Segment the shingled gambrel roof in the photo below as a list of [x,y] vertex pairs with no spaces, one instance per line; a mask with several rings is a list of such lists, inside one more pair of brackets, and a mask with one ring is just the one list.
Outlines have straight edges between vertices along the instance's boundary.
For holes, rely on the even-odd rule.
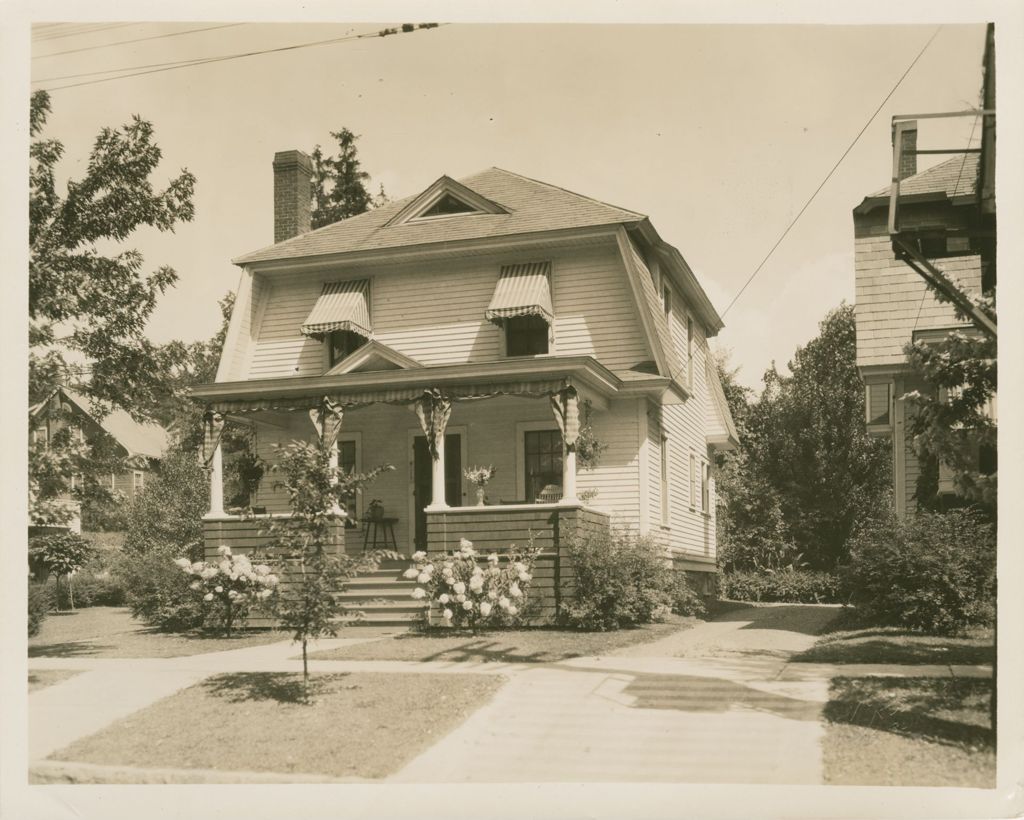
[[503,207],[508,213],[473,213],[446,218],[388,224],[422,194],[405,198],[360,215],[344,220],[238,257],[233,261],[240,265],[279,260],[406,247],[435,243],[516,235],[534,232],[582,228],[601,225],[637,223],[645,219],[645,215],[617,207],[501,169],[493,167],[457,181],[462,185]]
[[[980,154],[964,154],[955,156],[917,174],[901,180],[899,188],[900,199],[916,196],[939,195],[951,199],[962,197],[974,197],[976,193],[980,158]],[[891,185],[868,196],[856,210],[860,213],[869,210],[889,200]]]

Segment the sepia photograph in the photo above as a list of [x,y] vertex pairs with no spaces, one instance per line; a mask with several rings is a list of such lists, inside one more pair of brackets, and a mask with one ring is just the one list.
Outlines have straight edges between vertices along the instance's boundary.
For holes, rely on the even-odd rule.
[[1020,622],[996,627],[1005,599],[1020,582],[998,514],[999,459],[1017,464],[1021,446],[1000,446],[998,401],[1020,373],[998,374],[998,258],[1018,280],[997,231],[1020,225],[1020,107],[1019,13],[835,21],[627,17],[485,17],[460,7],[319,7],[274,20],[233,7],[185,18],[165,5],[20,13],[7,112],[15,124],[4,154],[11,204],[4,389],[9,449],[5,552],[12,597],[4,664],[25,736],[4,765],[9,817],[242,816],[299,809],[309,816],[1016,816],[1020,811],[1019,660]]

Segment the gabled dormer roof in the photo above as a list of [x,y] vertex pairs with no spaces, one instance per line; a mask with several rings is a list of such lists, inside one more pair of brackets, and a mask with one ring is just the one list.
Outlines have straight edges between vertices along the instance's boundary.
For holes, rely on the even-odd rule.
[[419,196],[415,197],[388,222],[386,227],[400,225],[419,220],[460,217],[478,214],[509,214],[507,209],[448,176],[442,176]]
[[376,340],[371,340],[354,351],[328,371],[326,375],[336,375],[360,372],[373,372],[386,370],[409,369],[422,368],[422,364],[416,360]]
[[[457,181],[444,176],[418,194],[244,255],[233,260],[238,265],[329,256],[350,253],[403,248],[440,243],[607,225],[638,223],[647,217],[642,214],[624,209],[501,169],[493,167]],[[431,218],[422,218],[446,193],[472,206],[474,210]]]

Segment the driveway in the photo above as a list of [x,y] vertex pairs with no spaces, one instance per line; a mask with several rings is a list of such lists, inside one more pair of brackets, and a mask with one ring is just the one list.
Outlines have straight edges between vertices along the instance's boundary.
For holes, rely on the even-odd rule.
[[826,624],[839,613],[835,606],[749,606],[726,612],[712,621],[655,642],[625,649],[603,658],[580,658],[522,672],[461,726],[391,778],[403,782],[638,781],[817,784],[821,782],[821,710],[828,693],[828,678],[809,680],[781,679],[790,656],[809,647]]

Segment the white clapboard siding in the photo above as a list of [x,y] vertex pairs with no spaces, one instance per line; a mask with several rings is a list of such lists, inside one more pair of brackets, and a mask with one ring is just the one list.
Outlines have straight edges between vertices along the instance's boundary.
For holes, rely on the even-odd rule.
[[[543,258],[552,260],[552,285],[555,314],[553,352],[562,355],[593,355],[612,371],[626,369],[651,358],[620,260],[612,244],[556,253],[525,252],[520,256],[485,257],[366,271],[371,280],[370,304],[374,338],[426,365],[454,364],[498,359],[502,356],[503,341],[500,328],[484,319],[484,313],[494,291],[502,264]],[[302,336],[299,330],[328,277],[285,280],[261,291],[260,297],[266,301],[249,369],[249,378],[317,375],[324,369],[322,344]]]
[[578,491],[595,489],[599,492],[589,505],[611,513],[614,525],[637,531],[640,514],[640,490],[639,425],[635,399],[611,401],[607,411],[593,410],[591,419],[595,435],[607,448],[602,452],[598,466],[591,470],[579,471],[577,480]]

